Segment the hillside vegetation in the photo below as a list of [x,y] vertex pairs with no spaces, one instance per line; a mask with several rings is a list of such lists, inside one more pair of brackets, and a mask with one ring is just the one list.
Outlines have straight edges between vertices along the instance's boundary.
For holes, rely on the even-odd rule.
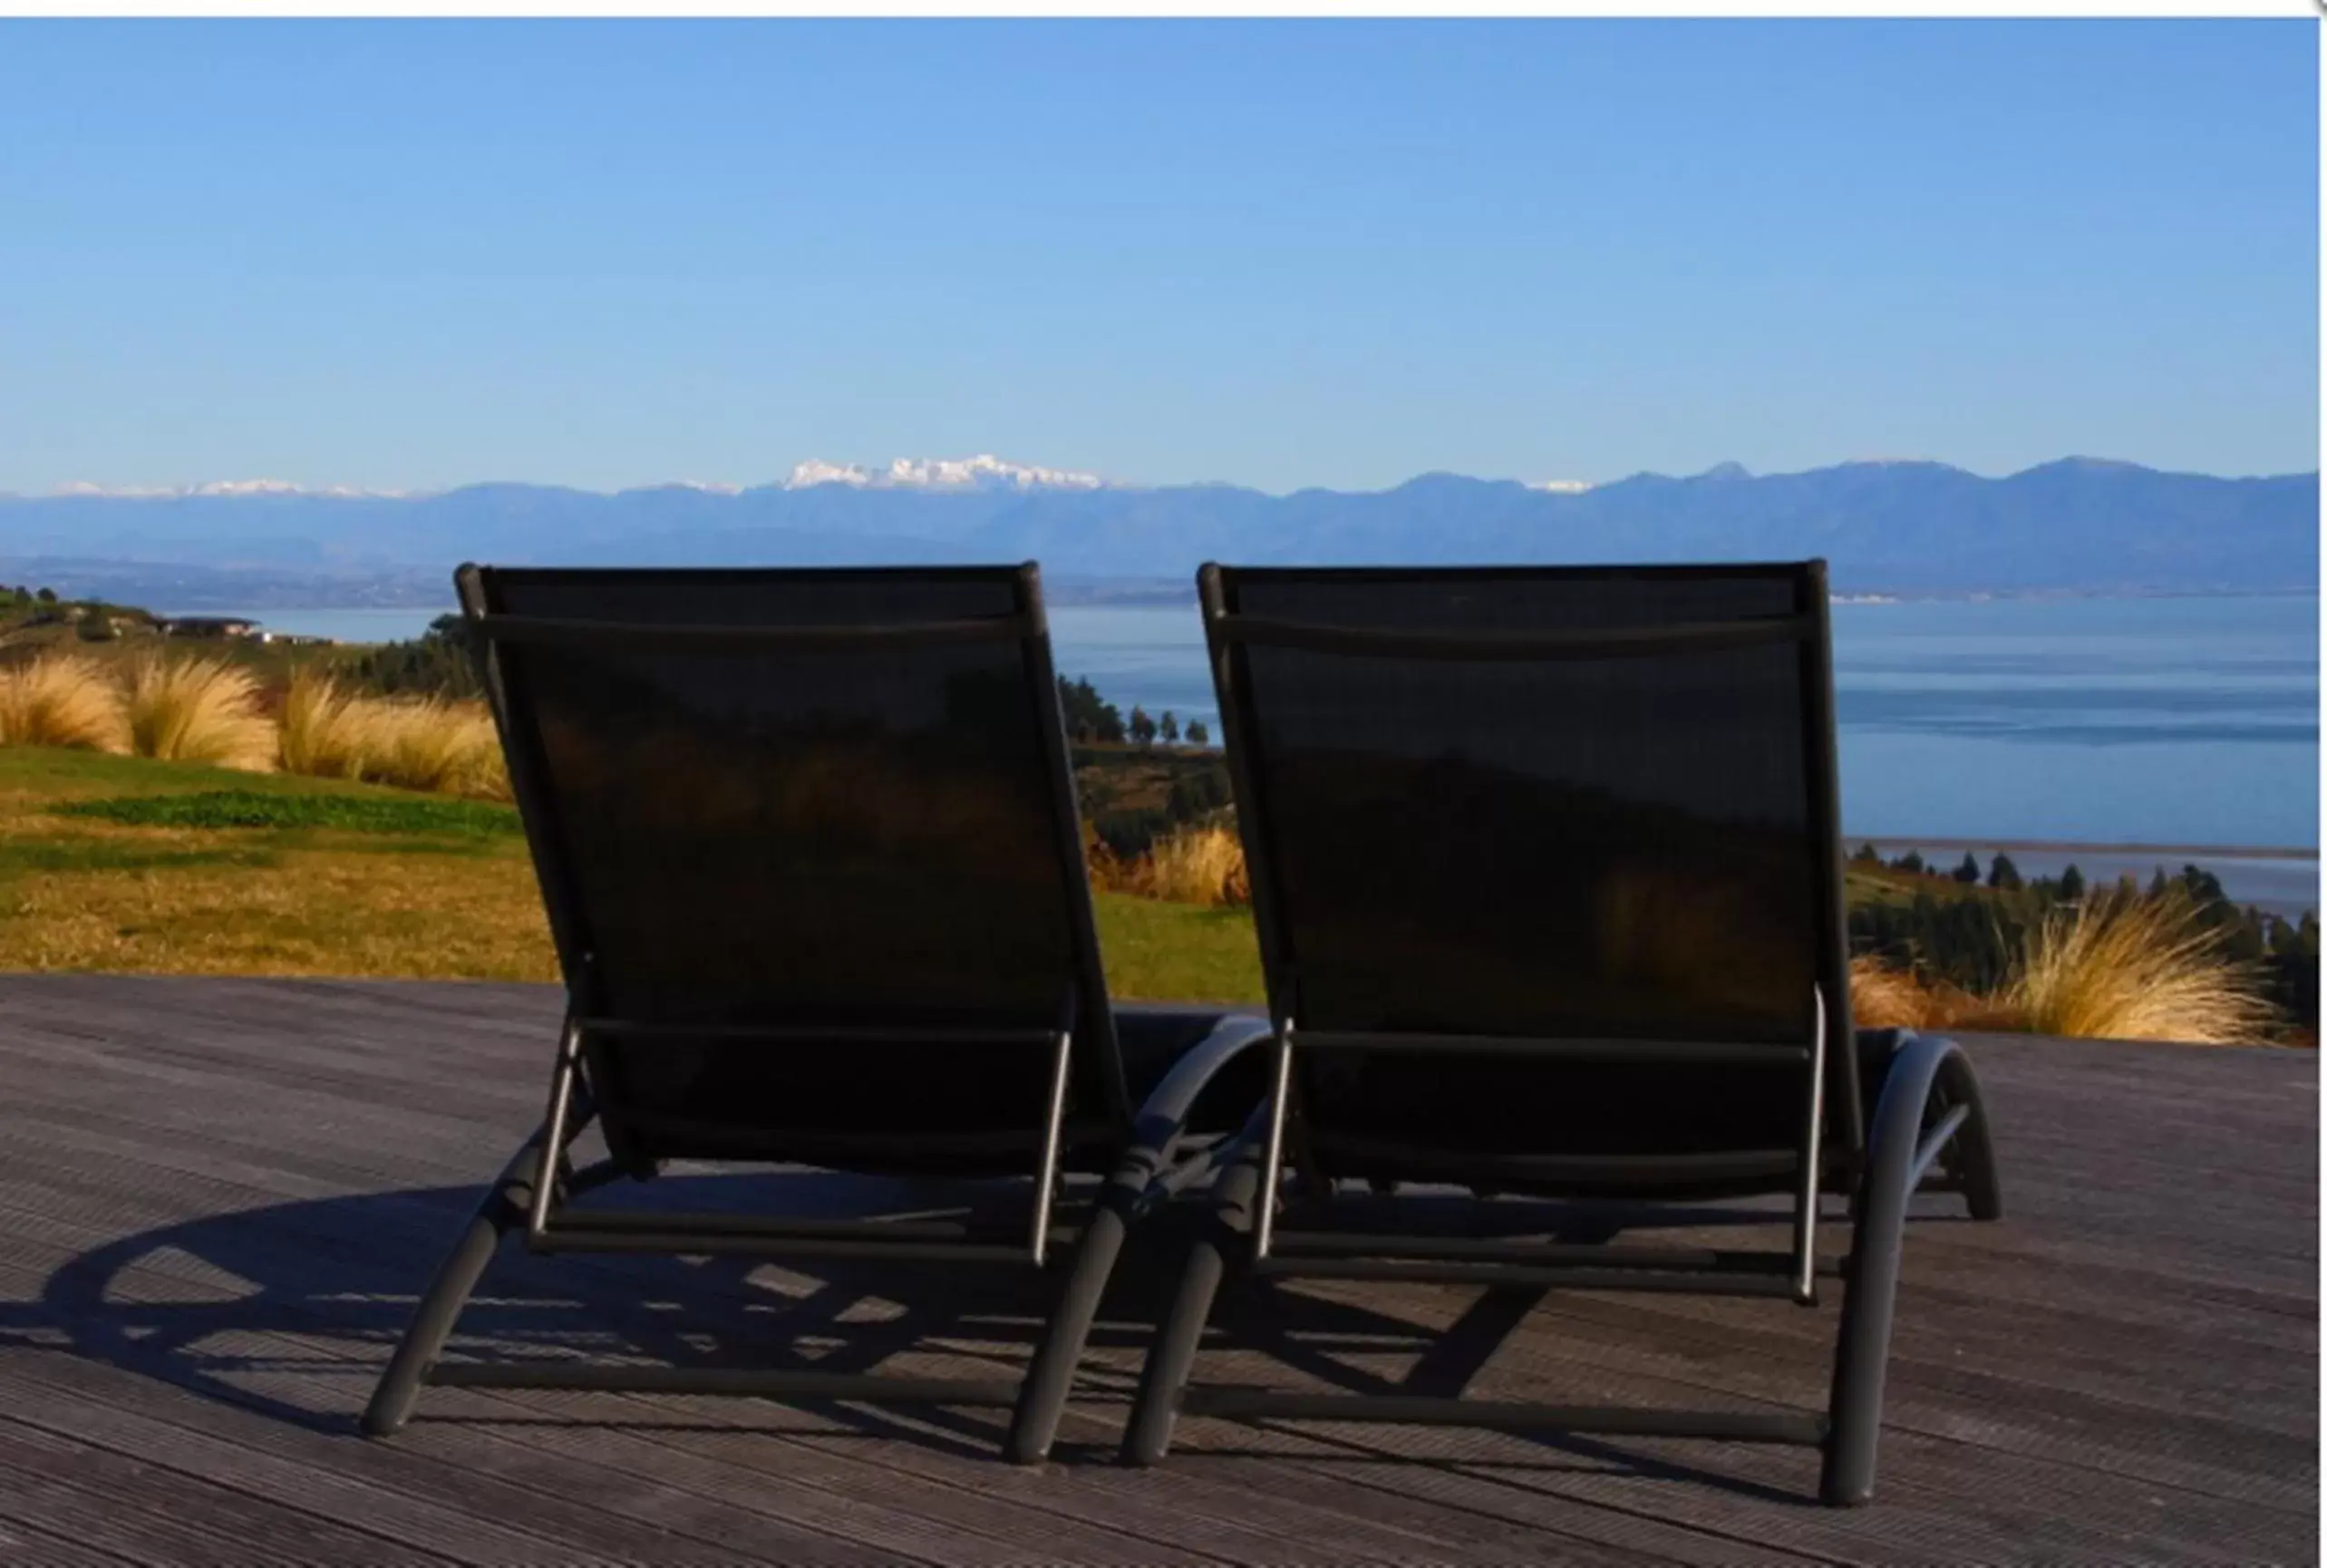
[[[454,616],[412,643],[361,650],[269,649],[231,639],[186,649],[141,611],[0,592],[0,966],[549,979],[553,965],[496,738]],[[2006,857],[1939,871],[1911,854],[1888,864],[1865,847],[1847,868],[1856,1015],[1865,1023],[2208,1040],[2316,1040],[2319,926],[2238,908],[2201,868],[2094,890],[2077,875],[2024,879]],[[1119,711],[1081,682],[1061,682],[1111,982],[1122,996],[1256,1001],[1262,990],[1227,771],[1217,750],[1169,743],[1177,723]],[[82,636],[94,616],[109,634]]]
[[[78,970],[222,974],[296,974],[549,981],[557,970],[528,852],[510,808],[351,782],[156,761],[81,750],[0,745],[0,970]],[[1122,998],[1251,1000],[1261,994],[1256,951],[1244,914],[1100,893],[1096,902],[1110,988]]]
[[[0,969],[548,980],[557,973],[528,857],[510,808],[344,781],[42,747],[0,746]],[[1866,955],[1854,979],[1854,1003],[1861,1022],[2128,1037],[2251,1040],[2283,1031],[2254,966],[2229,962],[2177,892],[2119,911],[2109,897],[2056,906],[1984,992]],[[1131,863],[1120,885],[1098,889],[1096,905],[1110,987],[1120,997],[1257,1002],[1263,994],[1256,951],[1240,889],[1172,883],[1168,838],[1159,856]],[[1860,875],[1853,887],[1895,905],[1905,874]],[[1227,855],[1234,838],[1220,833],[1203,854]],[[2315,924],[2310,972],[2315,999]]]
[[2319,1025],[2320,932],[2315,914],[2291,920],[2233,903],[2213,874],[2189,865],[2174,876],[2159,866],[2149,882],[2089,886],[2072,865],[2059,877],[2023,878],[2007,856],[1998,855],[1983,869],[1968,855],[1950,871],[1927,866],[1912,852],[1889,864],[1863,846],[1847,867],[1857,1010],[1865,1021],[1923,1027],[2008,1028],[2063,1034],[2236,1040],[2277,1037],[2315,1041]]
[[315,641],[167,634],[164,619],[147,608],[97,599],[63,597],[44,587],[0,586],[0,668],[19,665],[45,653],[68,653],[103,669],[164,653],[200,652],[227,663],[250,670],[262,685],[282,686],[302,668],[319,662],[331,663],[342,652]]
[[419,643],[380,649],[344,649],[237,636],[181,636],[147,611],[20,589],[0,590],[0,743],[71,747],[161,760],[219,764],[247,771],[283,771],[502,799],[510,794],[500,749],[463,653],[443,621]]

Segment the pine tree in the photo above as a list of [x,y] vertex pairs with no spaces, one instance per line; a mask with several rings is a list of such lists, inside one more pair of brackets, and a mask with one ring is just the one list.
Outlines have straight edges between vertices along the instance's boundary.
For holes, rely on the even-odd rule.
[[1120,743],[1124,739],[1124,723],[1119,709],[1113,703],[1104,701],[1088,680],[1071,681],[1061,675],[1058,680],[1062,707],[1069,736],[1081,742]]

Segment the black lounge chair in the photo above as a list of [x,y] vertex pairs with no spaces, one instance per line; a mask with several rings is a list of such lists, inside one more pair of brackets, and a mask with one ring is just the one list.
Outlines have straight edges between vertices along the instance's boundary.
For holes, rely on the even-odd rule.
[[[1123,1449],[1128,1463],[1159,1459],[1179,1411],[1254,1418],[1406,1421],[1532,1431],[1693,1437],[1818,1446],[1828,1503],[1869,1497],[1904,1220],[1918,1186],[1960,1192],[1976,1219],[1998,1218],[2002,1204],[1985,1120],[1970,1064],[1950,1040],[1851,1028],[1825,567],[1779,566],[1464,570],[1202,570],[1199,581],[1276,1035],[1270,1099],[1217,1179],[1214,1216],[1148,1362]],[[1842,1282],[1841,1325],[1828,1413],[1698,1412],[1188,1387],[1188,1373],[1226,1266],[1259,1275],[1749,1295],[1814,1305],[1822,1279]],[[1791,1245],[1739,1250],[1608,1244],[1625,1218],[1760,1195],[1790,1198]],[[1504,1205],[1458,1196],[1426,1234],[1384,1233],[1417,1205],[1378,1195],[1406,1182],[1556,1200],[1584,1229],[1493,1226]],[[1856,1218],[1847,1257],[1818,1254],[1820,1194],[1846,1196]],[[1297,1200],[1268,1201],[1287,1162],[1300,1177]],[[1377,1195],[1333,1195],[1342,1181],[1370,1185]]]
[[[1260,1052],[1217,1078],[1267,1026],[1217,1008],[1110,1007],[1099,961],[1078,816],[1035,567],[685,571],[461,568],[457,588],[484,671],[569,997],[545,1120],[493,1184],[425,1296],[368,1405],[363,1428],[383,1436],[404,1423],[422,1385],[569,1388],[1015,1407],[1011,1450],[1031,1459],[1046,1449],[1126,1225],[1149,1204],[1208,1175],[1206,1139],[1183,1136],[1200,1090],[1224,1106],[1218,1131],[1233,1135],[1265,1089]],[[505,1234],[517,1230],[534,1252],[639,1253],[1042,1266],[1076,1237],[1054,1203],[1067,1171],[1108,1175],[1023,1382],[946,1380],[778,1368],[657,1368],[536,1359],[513,1365],[438,1360],[457,1317]],[[916,1222],[654,1212],[574,1205],[579,1194],[671,1161],[791,1162],[841,1170],[1032,1178],[1023,1217]],[[567,1151],[588,1122],[603,1131],[608,1157],[577,1169]]]

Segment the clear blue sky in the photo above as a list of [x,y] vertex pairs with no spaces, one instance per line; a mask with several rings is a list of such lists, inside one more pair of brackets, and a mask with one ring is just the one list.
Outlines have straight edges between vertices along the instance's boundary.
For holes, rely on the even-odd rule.
[[511,478],[606,488],[674,479],[765,481],[805,459],[987,452],[1139,481],[1379,488],[1431,469],[1535,479],[1692,471],[1731,458],[1766,472],[1868,456],[1930,456],[1994,474],[2071,452],[2230,474],[2311,469],[2319,460],[2318,51],[2312,22],[1246,24],[0,23],[0,490],[262,477],[393,489]]

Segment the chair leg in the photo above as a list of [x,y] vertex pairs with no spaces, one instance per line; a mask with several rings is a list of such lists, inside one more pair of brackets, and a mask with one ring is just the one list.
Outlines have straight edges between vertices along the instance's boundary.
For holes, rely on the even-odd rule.
[[1989,1125],[1979,1087],[1969,1060],[1958,1050],[1944,1057],[1938,1078],[1950,1104],[1966,1106],[1969,1114],[1953,1139],[1950,1149],[1972,1218],[1980,1222],[1995,1222],[2003,1216],[2003,1201]]
[[1069,1282],[1046,1327],[1017,1401],[1004,1445],[1005,1457],[1018,1465],[1033,1465],[1048,1457],[1098,1308],[1131,1224],[1145,1215],[1153,1201],[1208,1168],[1208,1156],[1174,1164],[1191,1112],[1200,1094],[1235,1058],[1274,1037],[1265,1020],[1233,1015],[1220,1020],[1207,1039],[1183,1055],[1149,1095],[1136,1117],[1133,1140],[1100,1196],[1098,1209],[1079,1243]]
[[523,1145],[488,1191],[419,1303],[360,1420],[364,1435],[382,1437],[398,1431],[406,1422],[423,1380],[506,1233],[523,1227],[544,1159],[545,1126]]
[[1923,1126],[1935,1088],[1969,1112],[1953,1137],[1966,1172],[1965,1188],[1975,1219],[1996,1219],[2002,1212],[1988,1128],[1969,1063],[1954,1041],[1918,1036],[1895,1058],[1879,1098],[1869,1137],[1863,1185],[1857,1196],[1851,1263],[1842,1307],[1820,1495],[1829,1505],[1861,1505],[1872,1498],[1885,1383],[1908,1204],[1925,1166],[1939,1151],[1923,1147]]
[[1258,1194],[1261,1157],[1257,1138],[1247,1136],[1236,1159],[1224,1169],[1215,1190],[1216,1208],[1192,1246],[1172,1305],[1146,1360],[1118,1457],[1125,1466],[1144,1466],[1159,1462],[1168,1450],[1181,1396],[1226,1271],[1228,1248],[1246,1249],[1258,1203],[1274,1197]]
[[1038,1465],[1047,1457],[1062,1418],[1071,1384],[1102,1296],[1122,1247],[1129,1223],[1118,1205],[1103,1198],[1078,1244],[1069,1282],[1047,1324],[1018,1399],[1005,1441],[1005,1456],[1015,1465]]

